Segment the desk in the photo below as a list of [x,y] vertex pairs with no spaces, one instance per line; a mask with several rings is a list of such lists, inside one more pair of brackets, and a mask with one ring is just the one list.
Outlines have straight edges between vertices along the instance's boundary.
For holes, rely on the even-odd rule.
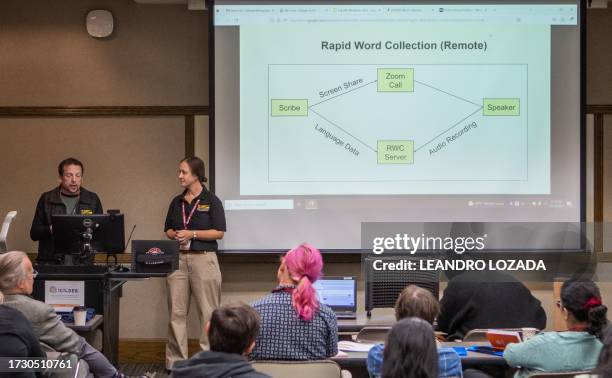
[[103,323],[103,316],[99,314],[95,314],[93,318],[86,322],[85,325],[76,325],[73,323],[64,323],[68,328],[72,329],[76,332],[89,332],[94,331],[100,327]]
[[[168,273],[137,273],[129,271],[127,272],[109,272],[106,277],[105,294],[105,311],[109,311],[113,317],[103,323],[107,325],[104,329],[104,333],[109,332],[109,336],[104,335],[104,354],[113,365],[118,365],[118,359],[119,323],[119,309],[121,292],[120,291],[121,287],[128,281],[138,281],[155,277],[166,277]],[[110,347],[110,350],[105,348]]]
[[[63,266],[45,266],[44,270],[40,271],[34,282],[34,290],[31,296],[40,301],[45,301],[44,282],[48,280],[59,281],[84,281],[85,285],[85,306],[94,308],[97,314],[102,315],[102,351],[112,364],[117,363],[119,304],[119,297],[121,293],[117,291],[111,291],[107,277],[109,272],[83,273],[76,272],[73,268],[69,273],[61,270]],[[118,328],[113,329],[116,323]]]
[[[462,365],[464,369],[481,366],[494,366],[504,368],[510,368],[503,357],[482,353],[468,351],[466,356],[461,357]],[[492,346],[487,342],[445,342],[441,343],[441,347],[459,347],[482,346]]]
[[357,319],[338,319],[338,329],[339,335],[348,334],[357,334],[364,326],[392,326],[396,321],[394,313],[384,313],[378,314],[369,318],[367,317],[365,312],[357,312]]
[[[49,272],[40,272],[35,280],[33,296],[36,300],[44,301],[44,281],[51,280],[86,281],[85,296],[85,305],[96,309],[97,313],[104,316],[99,319],[102,323],[103,341],[103,353],[113,365],[118,365],[119,314],[121,292],[121,288],[126,281],[142,280],[153,277],[165,277],[167,273],[145,273],[123,272],[85,273],[61,272],[61,266],[57,266],[57,271]],[[95,284],[95,287],[102,288],[101,292],[92,290],[88,286],[88,282]]]
[[[344,352],[348,355],[345,357],[336,357],[331,359],[339,364],[341,368],[350,371],[354,378],[363,377],[368,377],[366,361],[368,352]],[[467,356],[461,356],[462,368],[465,369],[486,366],[493,366],[501,368],[509,368],[503,357],[468,351]],[[444,347],[458,347],[481,346],[485,345],[490,346],[488,342],[444,342],[439,346]]]

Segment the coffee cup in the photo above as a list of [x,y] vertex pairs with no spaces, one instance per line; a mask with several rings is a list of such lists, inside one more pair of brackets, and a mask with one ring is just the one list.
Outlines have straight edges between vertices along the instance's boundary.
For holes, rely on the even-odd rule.
[[84,326],[86,323],[87,309],[83,306],[78,306],[73,308],[74,324],[77,326]]

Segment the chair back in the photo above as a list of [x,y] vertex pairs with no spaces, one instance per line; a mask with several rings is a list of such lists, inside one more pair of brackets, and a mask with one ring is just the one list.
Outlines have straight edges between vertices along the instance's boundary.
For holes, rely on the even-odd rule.
[[6,242],[8,233],[12,220],[16,217],[17,213],[16,211],[11,211],[9,212],[8,212],[4,219],[2,226],[0,230],[0,253],[4,253],[8,251],[7,243]]
[[391,325],[387,326],[366,326],[362,328],[359,332],[356,337],[356,342],[369,343],[384,343],[390,330],[392,326]]
[[319,360],[317,361],[253,361],[252,364],[255,370],[269,375],[273,378],[284,378],[288,377],[295,378],[310,378],[314,377],[321,378],[342,378],[340,366],[336,362],[329,360]]
[[[467,342],[473,342],[488,341],[487,335],[488,329],[474,329],[469,331],[464,337],[462,341]],[[523,328],[497,328],[495,329],[506,331],[511,331],[518,332],[523,335],[523,341],[524,341],[536,335],[539,331],[538,329],[529,327]]]
[[484,342],[488,341],[487,335],[488,329],[475,329],[468,331],[468,333],[464,336],[462,341],[467,342],[477,342],[484,341]]

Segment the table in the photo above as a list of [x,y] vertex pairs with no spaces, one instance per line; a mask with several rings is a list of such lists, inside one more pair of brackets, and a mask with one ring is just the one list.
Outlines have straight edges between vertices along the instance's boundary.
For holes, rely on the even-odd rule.
[[364,326],[392,326],[396,321],[394,313],[390,312],[384,312],[368,318],[365,312],[357,312],[357,319],[338,319],[338,331],[339,335],[344,334],[357,334]]
[[119,310],[121,293],[120,290],[127,281],[138,281],[155,277],[166,277],[168,273],[136,273],[131,271],[123,272],[118,272],[114,271],[108,273],[106,278],[105,293],[105,311],[109,310],[113,317],[104,323],[109,326],[104,328],[104,333],[109,332],[108,336],[104,335],[104,354],[113,365],[118,365],[118,352],[119,330]]
[[[466,356],[461,356],[462,366],[464,369],[469,368],[483,366],[495,366],[505,368],[509,367],[503,357],[482,353],[468,351]],[[487,342],[445,342],[441,343],[441,347],[459,347],[482,346],[492,346]]]
[[[368,352],[344,352],[348,355],[345,357],[334,357],[333,360],[339,364],[342,369],[350,371],[353,378],[368,377],[366,361]],[[487,366],[498,367],[504,369],[509,368],[503,357],[468,351],[466,356],[462,356],[461,359],[463,369]],[[458,347],[481,346],[490,346],[489,342],[444,342],[439,345],[442,347]]]
[[103,316],[99,314],[95,314],[93,318],[86,322],[85,325],[76,325],[73,323],[64,323],[66,327],[73,329],[76,332],[89,332],[94,331],[98,328],[103,324]]
[[[377,309],[375,315],[368,317],[365,312],[358,312],[356,319],[338,319],[338,328],[339,340],[345,340],[354,341],[357,334],[366,326],[371,327],[381,326],[391,328],[396,322],[394,309]],[[436,335],[443,338],[447,335],[442,332],[436,331]],[[434,328],[436,327],[436,323],[434,321]]]

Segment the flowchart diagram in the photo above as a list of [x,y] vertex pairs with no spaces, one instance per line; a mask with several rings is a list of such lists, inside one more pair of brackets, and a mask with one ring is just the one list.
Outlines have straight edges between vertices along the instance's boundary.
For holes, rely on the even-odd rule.
[[[528,75],[527,65],[516,64],[500,65],[469,65],[451,64],[429,65],[280,65],[269,65],[269,105],[268,124],[270,181],[294,181],[305,175],[309,180],[332,181],[368,180],[372,181],[453,180],[486,180],[494,177],[503,180],[526,180],[528,157],[527,87]],[[482,168],[482,159],[487,159],[489,165],[504,168],[493,175]],[[317,174],[310,174],[304,159],[317,163]],[[459,163],[472,160],[472,165],[449,166],[449,162]],[[302,141],[287,149],[287,144],[293,137]]]

